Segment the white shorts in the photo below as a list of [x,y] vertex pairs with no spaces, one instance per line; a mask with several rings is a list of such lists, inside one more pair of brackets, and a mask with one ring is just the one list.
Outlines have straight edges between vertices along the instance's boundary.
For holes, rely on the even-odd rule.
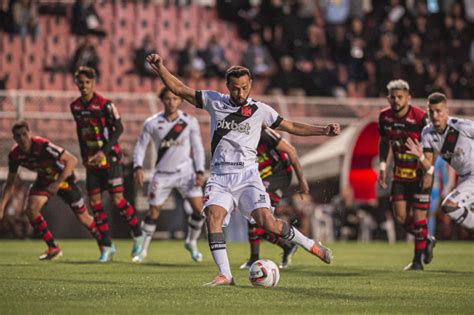
[[194,172],[187,172],[187,173],[176,175],[165,175],[161,173],[155,173],[151,182],[150,183],[148,193],[148,201],[150,205],[157,206],[163,205],[173,189],[176,188],[183,198],[187,199],[188,198],[202,197],[203,195],[201,187],[195,186],[196,180],[196,176]]
[[251,218],[251,213],[258,208],[267,208],[271,209],[270,200],[258,172],[257,168],[250,168],[239,173],[231,174],[212,174],[208,180],[205,191],[204,204],[205,208],[211,205],[217,205],[226,209],[228,213],[224,221],[223,226],[227,226],[230,220],[231,213],[235,208],[239,210],[244,217],[252,223],[256,222]]
[[458,206],[463,208],[466,207],[469,209],[474,207],[474,174],[472,174],[465,177],[467,178],[459,177],[459,182],[455,189],[449,193],[445,200],[450,200],[458,204]]

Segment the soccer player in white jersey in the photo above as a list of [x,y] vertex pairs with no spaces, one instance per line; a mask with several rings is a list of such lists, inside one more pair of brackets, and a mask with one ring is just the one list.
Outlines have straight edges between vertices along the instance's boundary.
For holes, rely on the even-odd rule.
[[474,205],[474,122],[470,120],[450,117],[447,102],[447,98],[444,94],[436,92],[429,95],[428,100],[429,114],[431,123],[423,129],[421,143],[415,140],[409,139],[406,144],[409,149],[409,153],[416,155],[424,168],[427,172],[432,174],[434,169],[434,162],[438,154],[452,166],[459,178],[458,183],[454,190],[449,193],[442,203],[442,210],[447,215],[455,222],[466,228],[474,230],[474,212],[472,212]]
[[230,67],[226,72],[226,83],[230,94],[226,95],[213,91],[197,91],[187,86],[168,71],[161,56],[157,54],[149,54],[147,60],[166,86],[173,92],[197,107],[208,111],[211,119],[211,174],[205,189],[204,203],[209,244],[213,258],[219,270],[219,275],[206,285],[214,286],[234,284],[226,249],[223,227],[227,225],[232,211],[237,208],[250,222],[254,222],[268,232],[273,233],[299,245],[325,262],[330,264],[333,252],[320,243],[306,237],[289,223],[273,217],[269,198],[258,172],[258,164],[256,160],[256,151],[263,125],[293,134],[304,136],[335,136],[340,134],[340,124],[329,124],[325,126],[317,126],[285,120],[270,106],[249,98],[252,82],[249,69],[239,66]]
[[[204,171],[205,155],[197,119],[178,109],[182,102],[182,98],[172,93],[169,88],[163,87],[158,95],[164,106],[164,112],[160,112],[148,118],[145,122],[134,151],[134,176],[139,185],[143,188],[144,180],[143,162],[149,141],[153,139],[157,153],[157,160],[155,166],[155,172],[149,186],[148,197],[150,209],[142,227],[143,231],[146,235],[141,253],[132,259],[136,262],[142,262],[147,255],[152,236],[156,229],[156,224],[163,204],[169,196],[172,190],[176,189],[189,203],[193,210],[188,219],[188,229],[185,247],[191,254],[192,259],[197,262],[202,261],[202,256],[197,247],[197,240],[201,232],[204,219],[201,214],[203,206],[203,196],[202,187],[204,183]],[[191,159],[191,149],[193,157]]]

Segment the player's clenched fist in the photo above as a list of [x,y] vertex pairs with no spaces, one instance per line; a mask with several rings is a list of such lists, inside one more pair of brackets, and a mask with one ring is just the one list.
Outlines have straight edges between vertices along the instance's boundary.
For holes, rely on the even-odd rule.
[[340,124],[336,123],[330,123],[332,124],[328,124],[325,128],[326,133],[324,133],[328,136],[336,136],[340,134],[341,133],[341,129]]
[[152,65],[160,66],[158,65],[160,65],[162,61],[162,57],[160,55],[156,54],[150,54],[146,57],[146,61]]

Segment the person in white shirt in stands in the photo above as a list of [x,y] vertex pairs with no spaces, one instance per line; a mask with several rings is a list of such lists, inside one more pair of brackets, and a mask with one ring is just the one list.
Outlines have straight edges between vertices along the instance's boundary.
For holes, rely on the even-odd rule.
[[287,222],[274,217],[270,205],[270,200],[258,172],[258,164],[256,160],[256,151],[260,136],[262,125],[301,136],[335,136],[340,134],[340,125],[335,123],[324,126],[318,126],[285,120],[270,106],[249,98],[252,82],[250,72],[247,68],[239,66],[230,67],[226,72],[226,81],[229,94],[222,94],[215,91],[196,90],[187,86],[168,71],[161,56],[157,54],[151,54],[146,59],[166,86],[174,93],[180,96],[190,103],[209,112],[211,121],[211,174],[205,189],[204,203],[209,244],[213,258],[219,270],[219,275],[206,285],[212,286],[223,285],[233,285],[234,281],[230,268],[222,226],[227,226],[232,210],[237,209],[251,222],[267,231],[299,245],[326,263],[330,264],[333,252],[319,242],[308,238]]
[[203,204],[202,200],[203,194],[205,155],[197,119],[178,109],[182,102],[182,98],[172,93],[169,88],[163,87],[158,95],[164,106],[164,112],[160,112],[148,118],[145,122],[134,151],[134,176],[139,185],[143,188],[144,180],[143,162],[149,141],[153,139],[157,153],[157,160],[155,164],[155,173],[149,186],[148,197],[150,208],[148,215],[145,220],[142,229],[145,235],[141,252],[133,258],[133,262],[142,262],[147,255],[150,244],[162,206],[174,188],[188,201],[193,210],[188,220],[188,229],[185,247],[191,254],[192,259],[197,262],[202,261],[202,255],[197,247],[197,240],[201,232],[204,219],[201,215]]
[[447,97],[441,93],[437,92],[429,95],[428,99],[429,115],[432,122],[423,129],[421,143],[415,140],[408,139],[406,146],[409,148],[408,152],[418,157],[424,169],[433,174],[434,166],[434,162],[438,154],[451,165],[458,176],[458,183],[454,190],[449,193],[443,201],[441,206],[444,213],[450,217],[454,222],[472,230],[474,229],[474,213],[472,210],[474,206],[474,122],[467,119],[460,119],[449,116],[449,111],[447,103]]

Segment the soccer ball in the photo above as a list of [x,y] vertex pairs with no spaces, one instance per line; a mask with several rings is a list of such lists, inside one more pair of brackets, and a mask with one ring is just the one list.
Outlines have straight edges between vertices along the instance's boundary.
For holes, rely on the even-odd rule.
[[280,277],[279,269],[277,265],[273,261],[266,259],[262,259],[254,262],[251,266],[249,270],[249,279],[253,286],[258,287],[258,286],[267,287],[273,287],[277,285],[279,281]]

